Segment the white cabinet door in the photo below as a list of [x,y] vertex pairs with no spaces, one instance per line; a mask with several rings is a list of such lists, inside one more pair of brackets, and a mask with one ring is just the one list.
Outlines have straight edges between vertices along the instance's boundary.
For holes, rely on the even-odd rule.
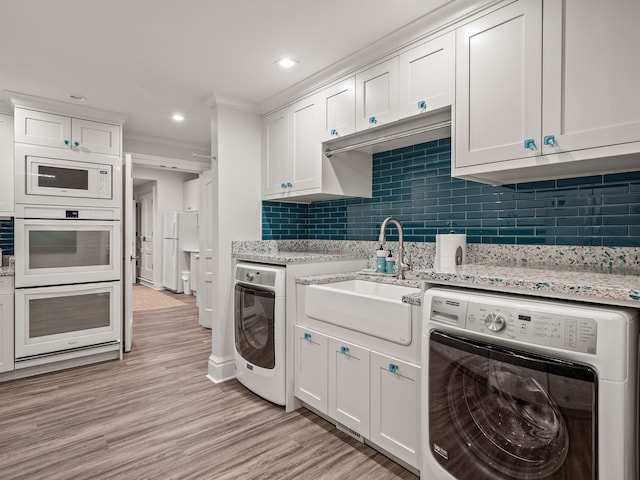
[[294,382],[295,396],[322,413],[327,414],[327,352],[328,345],[326,336],[311,330],[296,325],[295,331],[296,335],[295,354],[295,363]]
[[322,140],[325,141],[351,134],[355,132],[355,76],[328,88],[320,92],[320,98],[319,102],[321,110],[322,132]]
[[356,131],[361,131],[371,127],[390,123],[398,119],[398,57],[395,57],[356,75]]
[[420,367],[379,353],[371,352],[371,440],[378,445],[407,463],[418,468],[420,455],[419,443],[420,433],[419,429],[420,421]]
[[[640,1],[614,0],[605,2],[594,0],[566,0],[562,1],[545,1],[543,25],[543,139],[542,153],[554,153],[640,141],[640,56],[637,51],[640,44],[640,29],[636,26],[640,15]],[[549,141],[550,136],[554,136],[554,142]]]
[[454,103],[455,85],[455,32],[451,32],[412,49],[399,56],[399,119],[449,106]]
[[289,192],[298,192],[302,190],[319,187],[321,182],[322,166],[321,136],[319,111],[317,97],[313,96],[298,102],[290,107],[290,127],[291,151],[291,170],[285,179]]
[[120,155],[120,126],[105,123],[73,118],[71,124],[72,132],[71,130],[72,149],[84,152],[116,155]]
[[0,215],[5,216],[14,216],[14,184],[15,180],[14,173],[15,169],[14,160],[14,117],[10,115],[0,114],[0,167],[2,174],[0,177]]
[[286,180],[289,174],[290,168],[289,164],[290,160],[289,151],[289,117],[287,109],[282,109],[271,114],[265,117],[263,121],[263,126],[262,181],[263,185],[262,192],[263,196],[283,193],[286,189]]
[[13,277],[0,277],[0,372],[5,372],[14,370],[14,312]]
[[520,0],[457,29],[456,43],[455,167],[462,167],[534,156],[540,153],[541,124],[542,8],[541,0]]
[[15,142],[38,145],[65,148],[70,148],[72,139],[71,132],[71,118],[67,116],[53,114],[16,107],[14,111],[15,119]]
[[183,208],[185,212],[198,212],[199,190],[199,178],[198,178],[183,182]]
[[369,370],[370,362],[369,350],[354,345],[334,338],[329,338],[328,381],[328,415],[342,424],[368,438],[370,431],[370,424],[369,420],[370,412],[369,400],[370,390],[370,374]]

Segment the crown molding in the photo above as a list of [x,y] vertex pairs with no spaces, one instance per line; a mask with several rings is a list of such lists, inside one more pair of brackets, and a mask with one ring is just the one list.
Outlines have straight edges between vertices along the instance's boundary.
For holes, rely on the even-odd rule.
[[22,107],[30,109],[35,109],[51,113],[74,116],[74,117],[114,124],[123,125],[129,116],[119,113],[95,108],[57,100],[51,99],[5,90],[4,93],[10,98],[13,107]]
[[135,166],[141,166],[154,168],[177,172],[194,173],[200,174],[202,172],[211,168],[211,161],[205,162],[194,160],[187,160],[140,153],[127,152],[124,154],[130,154],[132,159],[132,164]]
[[259,105],[219,92],[212,92],[203,98],[203,102],[211,111],[218,107],[226,107],[235,110],[243,111],[247,113],[260,114],[260,110]]

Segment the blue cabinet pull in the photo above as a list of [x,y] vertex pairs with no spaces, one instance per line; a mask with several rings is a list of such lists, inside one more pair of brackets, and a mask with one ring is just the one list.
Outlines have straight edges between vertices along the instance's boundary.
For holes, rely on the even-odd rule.
[[340,353],[346,355],[350,354],[349,353],[349,348],[344,346],[341,346],[340,349]]
[[310,340],[311,338],[311,334],[309,333],[304,333],[304,340]]
[[418,102],[418,108],[421,110],[426,110],[426,101],[423,100]]
[[389,371],[392,373],[397,373],[398,369],[398,365],[393,364],[389,364]]
[[377,120],[375,116],[373,116],[369,118],[369,124],[373,125],[377,124]]
[[533,139],[526,139],[524,142],[524,148],[532,150],[534,150],[536,149],[535,144],[535,140]]
[[281,188],[284,189],[286,188],[286,184],[285,183],[281,183]]
[[339,132],[335,129],[332,129],[330,132],[331,135],[334,136],[339,136],[338,133]]
[[70,145],[70,141],[68,140],[64,140],[64,144],[68,146]]
[[543,140],[544,145],[554,146],[556,145],[555,136],[553,135],[548,135],[544,137]]
[[74,146],[77,147],[79,147],[80,143],[76,141],[75,143],[74,141]]
[[293,187],[292,186],[292,183],[291,182],[287,182],[286,186],[289,188]]

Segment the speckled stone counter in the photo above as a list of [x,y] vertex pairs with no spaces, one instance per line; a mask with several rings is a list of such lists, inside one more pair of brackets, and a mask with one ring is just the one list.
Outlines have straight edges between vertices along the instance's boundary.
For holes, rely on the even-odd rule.
[[595,267],[591,268],[584,266],[558,266],[554,267],[542,265],[538,266],[501,266],[478,264],[468,264],[444,271],[427,270],[412,272],[416,277],[430,284],[440,284],[508,292],[554,298],[566,299],[611,305],[628,306],[640,308],[640,271],[631,270],[611,271]]
[[236,259],[264,263],[283,265],[301,263],[311,263],[332,262],[346,260],[355,260],[367,258],[368,254],[361,249],[345,249],[338,245],[327,244],[319,245],[311,245],[304,241],[233,241],[232,246],[232,257]]

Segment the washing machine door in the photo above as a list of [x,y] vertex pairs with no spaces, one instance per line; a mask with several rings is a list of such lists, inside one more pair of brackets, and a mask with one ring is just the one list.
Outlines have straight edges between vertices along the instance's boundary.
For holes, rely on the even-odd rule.
[[268,290],[236,284],[234,295],[234,333],[236,350],[246,361],[255,366],[267,369],[274,369],[275,363],[274,325],[275,315],[275,291]]
[[589,367],[481,343],[433,331],[429,343],[428,388],[429,448],[434,459],[458,480],[501,479],[593,479],[597,478],[596,425],[596,374]]

